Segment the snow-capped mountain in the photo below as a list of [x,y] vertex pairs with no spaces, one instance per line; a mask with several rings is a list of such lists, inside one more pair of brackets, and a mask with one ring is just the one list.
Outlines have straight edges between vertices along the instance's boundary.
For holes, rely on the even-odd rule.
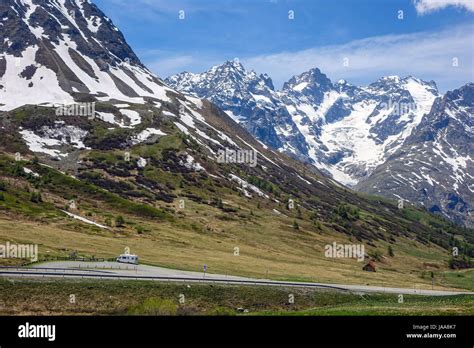
[[143,66],[138,58],[128,45],[119,29],[93,4],[85,0],[1,0],[0,8],[0,110],[9,110],[25,104],[60,103],[72,103],[82,95],[93,96],[99,101],[116,100],[143,103],[144,96],[166,101],[169,89]]
[[457,222],[463,222],[470,227],[474,225],[474,85],[471,83],[456,90],[448,92],[444,97],[436,100],[429,114],[425,116],[418,126],[406,140],[388,160],[377,168],[372,175],[358,184],[357,189],[370,193],[379,194],[392,198],[403,198],[413,202],[421,202],[429,211],[441,213]]
[[[262,142],[294,157],[311,163],[343,184],[362,190],[392,197],[403,198],[414,203],[422,203],[429,209],[441,211],[451,217],[452,204],[447,200],[471,201],[473,188],[466,186],[457,188],[454,195],[449,195],[447,188],[457,186],[450,178],[458,178],[457,185],[462,185],[459,178],[472,179],[472,168],[464,161],[469,161],[472,155],[471,140],[466,135],[459,138],[464,150],[458,150],[458,156],[443,149],[447,162],[450,154],[462,162],[453,162],[445,168],[448,172],[440,171],[438,191],[448,195],[443,199],[440,194],[427,193],[425,198],[415,196],[398,187],[398,195],[386,187],[392,187],[392,176],[386,176],[375,186],[370,179],[380,177],[379,172],[390,167],[390,163],[401,153],[409,153],[407,147],[426,125],[431,125],[436,115],[430,112],[437,99],[441,97],[434,82],[427,82],[411,76],[405,77],[387,76],[365,87],[354,86],[343,80],[334,83],[317,68],[291,78],[280,91],[275,90],[269,76],[247,71],[239,64],[228,62],[201,74],[178,74],[165,80],[170,86],[202,98],[207,98],[223,108],[230,115],[234,116],[242,125]],[[459,119],[472,117],[472,110],[459,108],[467,100],[449,109],[452,115],[464,113]],[[468,222],[467,208],[458,207],[459,215],[455,220]],[[456,123],[451,127],[457,132],[462,132],[467,123]],[[422,176],[424,182],[430,185],[430,178]],[[420,168],[415,166],[414,170],[418,176]],[[225,67],[234,67],[233,74]],[[463,94],[461,99],[468,96]]]
[[258,75],[254,72],[247,72],[242,65],[237,61],[228,61],[222,65],[213,67],[205,74],[182,73],[168,78],[167,83],[180,91],[197,96],[204,96],[222,107],[233,119],[240,122],[243,118],[247,118],[254,110],[258,104],[263,106],[267,102],[271,105],[277,101],[272,82],[268,76],[264,75]]
[[[346,84],[339,84],[336,92],[328,92],[319,111],[325,114],[320,138],[323,148],[322,155],[327,159],[327,170],[340,181],[349,185],[354,185],[362,178],[369,176],[375,168],[386,160],[404,141],[421,121],[424,114],[428,113],[438,93],[435,84],[426,82],[413,77],[401,78],[395,76],[383,78],[367,87],[355,88]],[[336,101],[331,103],[337,97]]]
[[214,102],[240,123],[260,140],[270,146],[295,157],[304,160],[329,173],[337,180],[345,184],[352,186],[368,175],[402,144],[411,132],[421,121],[424,114],[428,113],[438,93],[434,82],[426,82],[413,77],[401,78],[397,76],[385,77],[366,87],[353,86],[344,81],[334,83],[318,69],[314,69],[292,78],[284,85],[282,91],[275,91],[269,76],[246,71],[240,63],[228,62],[220,66],[216,66],[202,74],[184,73],[169,77],[166,81],[169,85],[179,90]]
[[[115,145],[123,147],[137,144],[151,138],[163,135],[153,114],[170,120],[182,131],[195,136],[202,144],[211,143],[222,147],[229,146],[230,138],[207,123],[202,115],[207,106],[201,100],[185,96],[168,87],[144,66],[127,43],[118,28],[91,1],[81,0],[5,0],[0,2],[0,64],[0,111],[11,111],[26,105],[37,105],[50,108],[57,116],[58,108],[68,110],[82,102],[95,103],[94,108],[88,116],[100,121],[109,129],[129,129],[127,136],[113,140],[114,144],[100,144],[105,148]],[[64,120],[43,123],[24,122],[19,133],[31,151],[59,159],[74,157],[74,153],[89,148],[86,140],[92,136],[90,128],[84,120],[67,116]],[[49,114],[51,110],[41,109],[40,113]],[[212,139],[208,132],[218,139]]]
[[[222,65],[211,68],[208,72],[201,74],[184,73],[170,77],[164,82],[178,90],[196,97],[208,99],[217,105],[236,121],[245,127],[261,141],[277,149],[284,145],[277,133],[278,123],[285,125],[291,122],[291,118],[275,90],[271,79],[266,75],[258,75],[254,72],[247,72],[239,61],[228,61]],[[289,139],[284,139],[286,143]]]

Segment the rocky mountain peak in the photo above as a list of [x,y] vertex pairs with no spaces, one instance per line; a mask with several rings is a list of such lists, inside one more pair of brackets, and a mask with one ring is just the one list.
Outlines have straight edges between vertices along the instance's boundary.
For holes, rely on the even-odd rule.
[[373,83],[368,86],[368,88],[374,91],[378,91],[381,93],[395,93],[402,90],[408,90],[410,86],[417,86],[416,88],[421,89],[419,88],[425,89],[434,95],[438,95],[439,93],[435,81],[425,81],[419,78],[410,75],[404,78],[397,75],[388,76],[382,77]]
[[165,82],[172,87],[189,94],[210,100],[218,105],[227,112],[235,120],[240,122],[245,118],[241,115],[247,115],[258,108],[258,105],[272,105],[277,97],[271,78],[265,74],[258,75],[256,72],[246,70],[244,66],[237,60],[232,60],[222,63],[224,64],[214,66],[207,71],[198,74],[184,73],[179,74],[168,77]]
[[445,96],[445,99],[453,102],[458,101],[463,104],[470,107],[474,107],[474,83],[468,83],[460,88],[453,91],[448,91]]
[[317,91],[325,91],[333,88],[333,85],[330,79],[318,68],[314,68],[310,70],[299,75],[293,77],[287,82],[283,86],[283,91],[291,91],[291,90],[308,94]]
[[0,15],[2,19],[2,35],[5,39],[0,41],[5,43],[0,51],[19,57],[26,47],[37,45],[59,44],[63,41],[70,41],[69,46],[76,46],[78,53],[88,56],[94,59],[101,60],[103,64],[109,64],[115,66],[126,61],[131,64],[142,66],[141,62],[126,42],[124,37],[120,31],[104,13],[88,0],[63,0],[59,1],[47,0],[6,0],[0,3]]
[[241,72],[245,72],[246,69],[244,67],[241,62],[237,59],[232,59],[234,60],[229,60],[220,65],[217,66],[217,68],[222,69],[233,69]]

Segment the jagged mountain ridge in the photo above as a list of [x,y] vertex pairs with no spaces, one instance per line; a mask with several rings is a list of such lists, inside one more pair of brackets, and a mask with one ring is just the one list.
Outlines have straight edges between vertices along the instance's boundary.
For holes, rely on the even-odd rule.
[[[434,82],[426,82],[410,76],[403,79],[396,76],[385,77],[366,87],[353,86],[344,81],[334,83],[318,69],[313,69],[291,79],[285,83],[281,91],[275,91],[269,77],[246,71],[239,62],[226,62],[221,66],[217,66],[202,74],[185,73],[172,76],[165,80],[169,85],[185,93],[208,99],[218,105],[260,140],[270,146],[297,158],[308,162],[329,173],[337,180],[348,185],[355,185],[359,180],[367,175],[404,141],[414,127],[419,124],[423,115],[428,112],[434,100],[439,94]],[[399,104],[408,105],[404,110],[394,109]]]
[[[275,92],[271,79],[267,76],[245,71],[244,67],[238,61],[233,61],[211,68],[207,74],[199,74],[185,73],[171,77],[166,80],[167,84],[180,91],[201,98],[210,100],[221,108],[236,121],[243,125],[254,134],[258,135],[258,139],[274,148],[278,148],[283,145],[277,135],[273,126],[270,122],[274,122],[272,118],[267,118],[267,111],[272,112],[279,101],[279,97]],[[281,118],[289,117],[283,106],[279,110]],[[272,108],[267,110],[267,105]]]
[[429,114],[425,116],[419,125],[400,148],[392,155],[387,162],[378,167],[372,175],[360,182],[356,188],[369,193],[380,194],[392,198],[403,198],[413,202],[419,202],[432,212],[439,213],[459,223],[464,223],[468,226],[474,226],[474,163],[471,156],[474,152],[474,84],[470,83],[456,90],[447,92],[445,96],[436,100]]
[[[343,80],[334,83],[317,68],[289,79],[280,91],[275,91],[271,82],[264,82],[262,75],[246,71],[239,62],[227,62],[202,74],[180,74],[169,77],[165,81],[170,85],[186,93],[211,100],[222,107],[256,137],[268,145],[301,160],[311,163],[340,182],[357,189],[393,198],[401,198],[417,204],[423,204],[429,210],[440,213],[460,223],[472,224],[470,215],[472,192],[468,187],[456,188],[456,192],[451,192],[451,177],[460,175],[465,179],[472,178],[472,147],[463,152],[467,165],[447,165],[446,182],[439,178],[445,198],[431,191],[424,197],[411,194],[397,186],[400,192],[395,194],[389,190],[369,188],[372,176],[377,177],[379,168],[385,168],[399,151],[405,151],[412,139],[420,139],[417,132],[422,132],[424,125],[433,121],[430,112],[437,99],[441,97],[434,82],[427,82],[411,76],[404,78],[393,76],[384,77],[366,87],[354,86]],[[471,140],[461,124],[456,124],[461,135],[458,139]],[[381,187],[392,187],[391,176],[385,176]],[[227,90],[214,90],[215,85],[239,86]],[[233,94],[234,90],[242,91],[247,89],[248,93]],[[433,186],[428,179],[424,179],[426,185]],[[460,204],[453,204],[451,200],[460,200]],[[253,86],[265,86],[257,91]],[[233,69],[234,74],[228,74],[229,69]],[[265,75],[265,81],[270,78]],[[472,118],[472,111],[468,116]]]

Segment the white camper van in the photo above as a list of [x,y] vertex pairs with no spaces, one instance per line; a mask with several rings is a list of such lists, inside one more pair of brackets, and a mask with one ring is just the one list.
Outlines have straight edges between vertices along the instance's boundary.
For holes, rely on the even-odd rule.
[[139,260],[138,256],[137,255],[125,254],[121,254],[116,260],[117,262],[124,263],[134,264],[138,264]]

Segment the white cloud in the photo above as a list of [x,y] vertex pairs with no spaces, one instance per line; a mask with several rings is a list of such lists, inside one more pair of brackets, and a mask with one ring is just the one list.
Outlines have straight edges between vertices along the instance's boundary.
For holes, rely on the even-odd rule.
[[[412,75],[429,80],[435,80],[442,89],[456,88],[465,83],[474,80],[473,25],[463,25],[438,32],[425,32],[410,34],[380,36],[354,41],[345,44],[327,46],[292,52],[290,51],[241,59],[245,66],[259,72],[266,72],[274,79],[275,85],[279,86],[293,76],[317,66],[333,80],[344,79],[357,84],[369,83],[382,76],[389,75],[398,75],[403,76]],[[453,67],[453,58],[457,58],[458,66]],[[348,62],[348,66],[343,65],[346,58]]]
[[418,14],[423,15],[432,12],[440,10],[449,6],[453,6],[461,8],[464,8],[469,11],[474,12],[474,0],[414,0],[415,7]]

